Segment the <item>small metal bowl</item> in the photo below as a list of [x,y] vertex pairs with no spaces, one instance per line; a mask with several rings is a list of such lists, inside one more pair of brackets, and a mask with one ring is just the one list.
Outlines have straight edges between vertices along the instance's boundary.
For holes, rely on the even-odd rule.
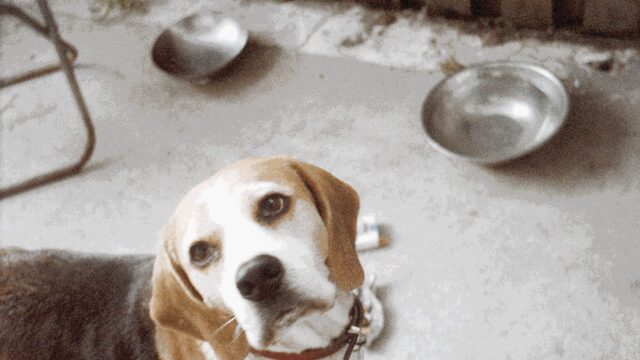
[[448,156],[488,165],[502,163],[524,155],[540,147],[556,134],[565,121],[569,107],[569,97],[562,83],[550,72],[536,65],[512,62],[493,62],[469,67],[440,82],[430,93],[423,104],[422,113],[423,125],[431,145]]
[[152,57],[155,64],[169,74],[197,82],[206,82],[207,79],[226,66],[238,56],[244,48],[248,39],[248,32],[233,19],[213,12],[206,11],[191,15],[179,21],[161,33],[154,44],[152,51]]

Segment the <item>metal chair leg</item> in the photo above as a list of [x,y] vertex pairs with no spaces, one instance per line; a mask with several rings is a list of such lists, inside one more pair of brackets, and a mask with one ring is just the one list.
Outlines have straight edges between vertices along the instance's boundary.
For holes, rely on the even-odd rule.
[[83,152],[79,159],[71,164],[19,182],[4,188],[0,188],[0,199],[8,197],[79,173],[90,158],[95,147],[95,130],[93,124],[76,79],[72,63],[78,55],[75,48],[61,39],[56,23],[46,0],[38,0],[38,4],[45,21],[45,25],[41,25],[38,21],[32,18],[15,6],[0,4],[0,15],[11,15],[26,23],[41,34],[48,37],[54,45],[60,61],[60,65],[51,65],[40,69],[34,70],[6,79],[0,79],[0,88],[6,87],[60,70],[64,72],[82,119],[86,131],[87,137]]

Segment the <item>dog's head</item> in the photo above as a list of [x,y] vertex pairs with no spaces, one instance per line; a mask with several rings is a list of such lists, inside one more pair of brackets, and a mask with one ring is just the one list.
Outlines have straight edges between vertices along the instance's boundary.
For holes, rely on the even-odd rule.
[[234,318],[240,324],[250,345],[256,348],[267,348],[299,317],[331,308],[339,294],[355,288],[363,282],[363,272],[355,250],[356,223],[359,204],[358,196],[353,189],[324,170],[311,165],[284,158],[245,160],[227,167],[191,191],[183,200],[165,227],[154,270],[151,316],[158,324],[211,342],[220,356],[225,358],[224,347],[234,339]]

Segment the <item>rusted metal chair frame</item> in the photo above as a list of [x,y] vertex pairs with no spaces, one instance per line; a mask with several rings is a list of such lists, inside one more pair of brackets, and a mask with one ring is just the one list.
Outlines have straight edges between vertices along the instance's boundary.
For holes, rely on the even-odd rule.
[[89,160],[95,147],[95,130],[93,124],[76,79],[72,63],[77,57],[78,53],[76,49],[61,38],[54,18],[46,0],[38,0],[39,9],[45,21],[44,25],[16,6],[4,3],[0,5],[0,16],[12,16],[27,24],[38,33],[48,38],[54,45],[59,59],[59,63],[32,70],[7,78],[0,78],[0,89],[62,70],[68,82],[82,119],[87,135],[83,153],[78,160],[71,164],[19,182],[0,189],[0,199],[8,197],[79,173]]

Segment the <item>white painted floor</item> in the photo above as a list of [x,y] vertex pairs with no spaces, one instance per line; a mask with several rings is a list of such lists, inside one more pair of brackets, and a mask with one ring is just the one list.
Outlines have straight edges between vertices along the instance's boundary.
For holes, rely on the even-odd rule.
[[[110,253],[153,253],[158,231],[184,192],[225,164],[247,156],[290,155],[323,166],[354,186],[361,194],[363,212],[375,213],[391,231],[391,247],[362,254],[366,269],[377,274],[389,321],[382,338],[368,354],[370,359],[639,359],[640,355],[640,84],[638,53],[624,41],[593,40],[567,35],[520,39],[514,37],[494,45],[482,45],[491,36],[466,24],[448,25],[441,21],[406,13],[396,14],[395,20],[356,6],[327,2],[165,1],[151,4],[148,13],[98,22],[91,19],[85,3],[58,1],[53,5],[63,36],[79,49],[77,76],[96,125],[98,142],[94,157],[83,175],[0,201],[0,242],[30,248],[51,247]],[[548,146],[525,158],[500,168],[484,168],[445,158],[429,146],[422,130],[419,112],[426,93],[443,77],[439,63],[451,56],[464,65],[492,59],[532,60],[548,67],[565,80],[572,97],[572,112],[566,127]],[[83,148],[82,130],[62,75],[58,74],[0,91],[0,181],[3,185],[73,159]],[[153,67],[149,56],[152,42],[163,27],[198,8],[209,8],[236,16],[252,30],[255,42],[224,77],[200,88],[171,78]],[[3,19],[0,76],[55,58],[46,43],[12,20]],[[584,64],[589,60],[613,56],[615,71],[601,73]]]

